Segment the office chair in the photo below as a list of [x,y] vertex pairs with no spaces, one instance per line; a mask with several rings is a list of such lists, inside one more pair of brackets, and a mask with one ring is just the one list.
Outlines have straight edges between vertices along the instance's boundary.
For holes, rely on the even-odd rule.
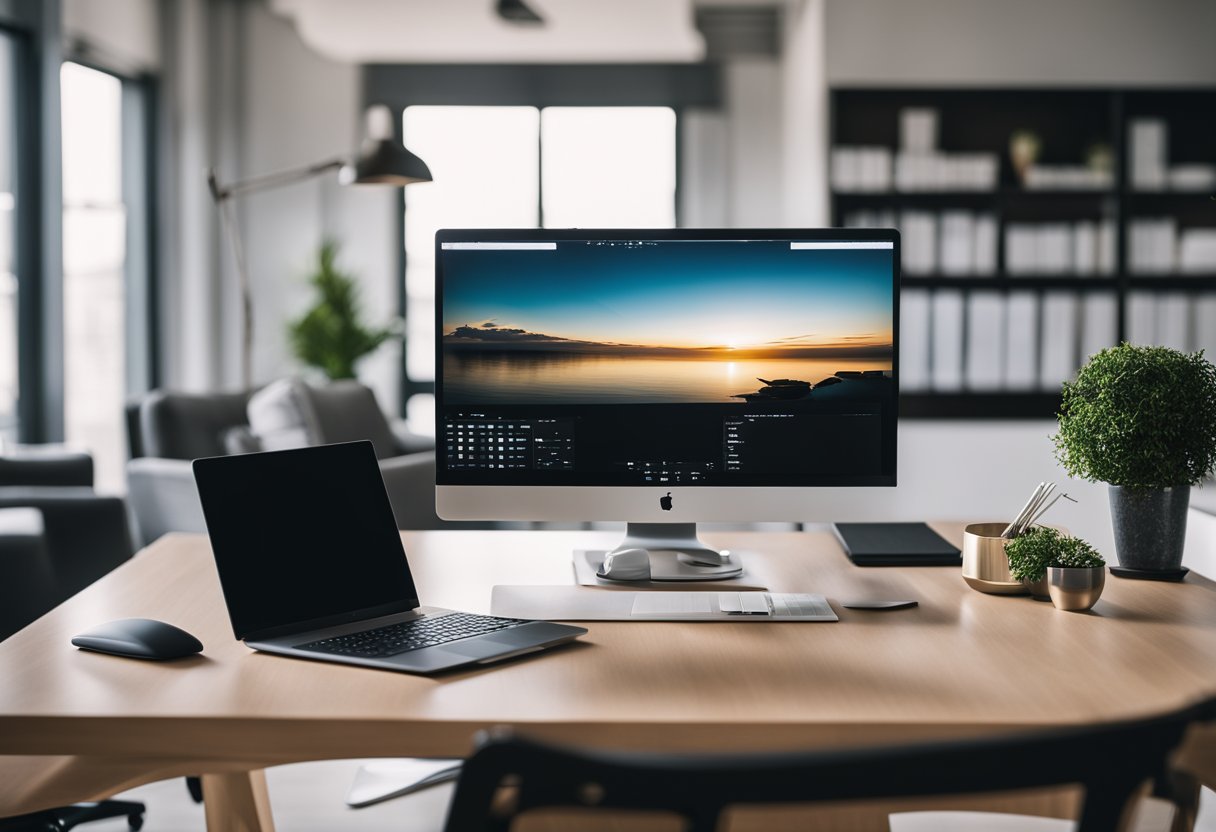
[[480,739],[478,751],[466,762],[449,810],[445,832],[506,831],[520,814],[543,807],[623,809],[674,813],[686,820],[688,832],[713,832],[728,805],[802,803],[976,793],[1076,784],[1085,788],[1077,832],[1109,832],[1120,827],[1125,810],[1142,783],[1164,772],[1167,755],[1179,744],[1190,721],[1211,712],[1210,702],[1203,713],[1195,707],[1148,719],[991,738],[894,747],[744,755],[687,755],[580,750],[543,744],[498,731]]
[[0,832],[64,832],[76,828],[79,824],[116,818],[126,818],[129,830],[136,832],[143,827],[145,807],[142,803],[119,800],[107,800],[94,803],[82,803],[8,818],[0,819]]

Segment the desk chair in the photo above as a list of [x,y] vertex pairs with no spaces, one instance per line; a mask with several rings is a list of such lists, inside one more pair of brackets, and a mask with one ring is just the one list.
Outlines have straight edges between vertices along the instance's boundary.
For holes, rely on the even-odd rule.
[[686,820],[688,832],[714,832],[725,808],[739,804],[806,803],[1006,791],[1074,784],[1085,787],[1078,832],[1107,832],[1121,828],[1123,813],[1141,785],[1163,771],[1168,754],[1179,744],[1189,723],[1201,713],[1196,707],[1148,719],[994,738],[883,748],[722,756],[593,751],[551,746],[500,732],[481,740],[477,751],[465,764],[447,817],[446,832],[506,831],[520,814],[543,807],[609,809],[675,813]]

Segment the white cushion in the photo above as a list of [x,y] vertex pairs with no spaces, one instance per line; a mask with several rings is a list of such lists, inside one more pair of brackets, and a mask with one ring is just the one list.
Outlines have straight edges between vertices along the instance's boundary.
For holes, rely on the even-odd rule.
[[247,411],[251,433],[256,437],[262,449],[268,451],[305,447],[322,443],[305,384],[301,379],[289,378],[275,381],[253,395],[249,400]]

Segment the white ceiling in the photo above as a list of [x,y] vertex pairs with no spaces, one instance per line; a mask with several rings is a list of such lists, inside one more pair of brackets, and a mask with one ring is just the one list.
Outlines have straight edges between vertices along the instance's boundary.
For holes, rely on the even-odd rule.
[[690,62],[703,58],[705,45],[693,22],[693,0],[526,0],[547,21],[542,26],[513,24],[499,19],[490,0],[270,0],[271,9],[293,21],[303,41],[320,53],[337,60],[358,63],[538,63]]

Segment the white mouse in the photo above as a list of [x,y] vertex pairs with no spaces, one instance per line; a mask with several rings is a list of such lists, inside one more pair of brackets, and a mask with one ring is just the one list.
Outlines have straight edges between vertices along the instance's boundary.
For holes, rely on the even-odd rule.
[[599,574],[603,578],[622,581],[643,581],[651,579],[650,554],[648,550],[640,548],[629,548],[610,552],[606,555]]

